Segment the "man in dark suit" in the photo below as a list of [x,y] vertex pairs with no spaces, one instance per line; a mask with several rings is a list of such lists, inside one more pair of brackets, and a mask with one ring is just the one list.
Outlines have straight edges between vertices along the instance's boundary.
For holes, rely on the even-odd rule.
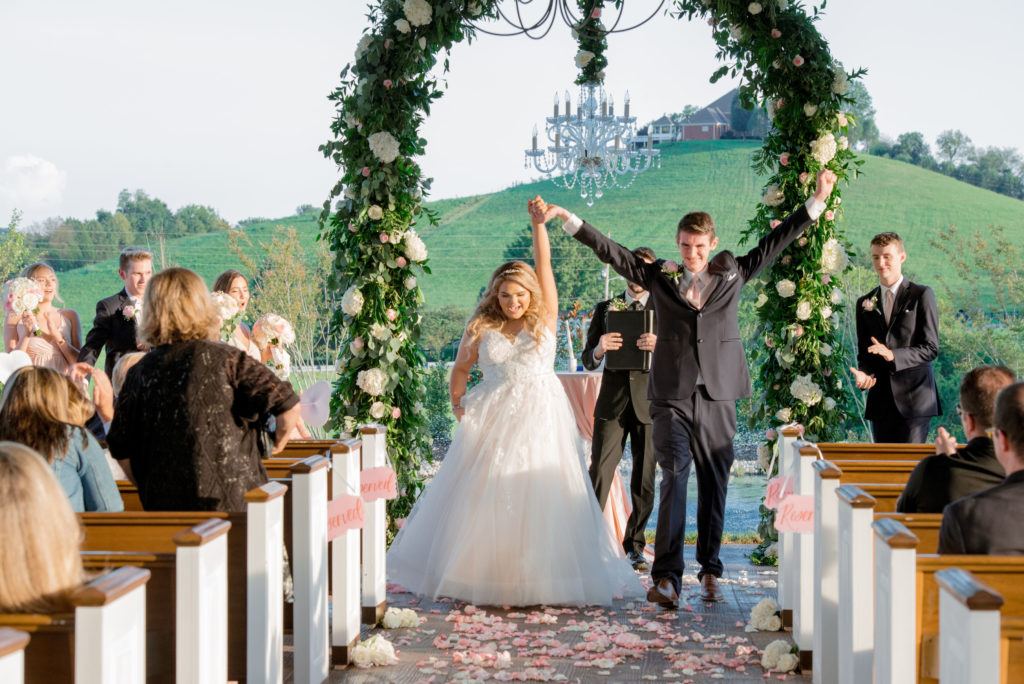
[[896,233],[886,232],[873,237],[870,247],[873,267],[879,277],[880,285],[856,301],[856,322],[858,345],[857,368],[851,368],[857,388],[868,390],[865,417],[872,422],[874,441],[880,443],[922,443],[926,442],[931,416],[942,415],[931,363],[939,353],[936,303],[934,293],[929,287],[913,283],[902,276],[902,265],[906,258],[903,242]]
[[968,441],[964,447],[958,448],[956,440],[943,427],[939,428],[936,443],[936,454],[925,458],[914,468],[896,505],[897,513],[941,513],[945,506],[953,501],[994,486],[1002,482],[1005,476],[1003,467],[996,458],[992,441],[985,433],[992,424],[996,397],[1001,390],[1017,380],[1011,370],[1003,366],[987,366],[975,367],[964,376],[960,388],[957,412]]
[[1001,484],[953,502],[944,508],[940,532],[938,553],[946,554],[1024,555],[1024,526],[1019,525],[1024,512],[1024,383],[1018,382],[1003,389],[997,396],[993,425],[989,430],[997,458],[1005,470],[1006,477]]
[[676,240],[683,264],[660,260],[650,265],[562,207],[545,207],[545,217],[561,217],[566,230],[629,281],[640,283],[651,292],[657,314],[657,339],[649,382],[654,452],[662,474],[652,579],[648,600],[666,607],[676,607],[684,568],[683,555],[686,509],[686,487],[692,460],[697,470],[698,502],[696,555],[704,600],[719,601],[723,599],[717,580],[724,568],[719,556],[729,473],[734,459],[733,440],[736,428],[735,400],[751,395],[750,376],[740,337],[737,310],[742,286],[782,252],[824,210],[837,178],[830,170],[819,171],[816,190],[806,204],[783,221],[746,254],[738,257],[727,251],[708,259],[718,242],[711,217],[702,211],[686,214],[677,227]]
[[152,254],[140,248],[128,247],[123,250],[119,259],[119,276],[126,286],[119,292],[98,302],[92,329],[88,334],[79,354],[79,361],[94,365],[102,348],[106,347],[105,369],[108,376],[112,375],[113,368],[120,356],[128,352],[137,351],[136,328],[146,286],[152,274]]
[[[623,547],[634,569],[643,572],[651,570],[643,554],[646,544],[645,529],[653,508],[655,467],[651,438],[650,402],[647,398],[648,370],[616,370],[604,368],[599,395],[594,408],[594,427],[590,471],[591,481],[602,511],[607,503],[611,485],[628,437],[631,445],[632,471],[630,486],[632,509],[624,534]],[[607,332],[606,315],[609,310],[653,310],[654,304],[647,290],[640,284],[628,281],[625,291],[612,299],[600,302],[595,308],[587,333],[587,341],[581,357],[583,366],[589,370],[599,369],[607,352],[620,349],[623,343],[622,336],[619,332]],[[645,332],[636,343],[638,347],[653,349],[657,335]],[[632,252],[648,263],[653,263],[656,257],[650,248],[640,246]]]

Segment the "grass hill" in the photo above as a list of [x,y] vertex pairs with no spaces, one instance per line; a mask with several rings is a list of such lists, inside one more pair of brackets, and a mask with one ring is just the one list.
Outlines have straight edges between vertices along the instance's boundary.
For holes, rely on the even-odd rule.
[[[525,202],[535,194],[571,209],[627,246],[647,245],[666,257],[674,252],[674,227],[685,211],[706,210],[715,218],[722,249],[733,249],[759,197],[763,181],[750,170],[750,154],[760,144],[751,141],[673,143],[662,148],[662,168],[643,174],[627,191],[610,191],[592,207],[587,207],[577,190],[563,190],[546,181],[516,186],[497,193],[431,202],[442,218],[439,227],[419,226],[430,252],[432,274],[421,279],[428,308],[455,304],[468,311],[512,238],[529,230]],[[866,156],[860,177],[843,189],[846,233],[865,266],[869,237],[884,230],[896,230],[905,240],[909,254],[906,270],[915,279],[938,286],[936,276],[949,270],[943,255],[928,243],[939,230],[953,224],[966,233],[999,225],[1019,241],[1024,240],[1024,203],[914,166],[886,158]],[[211,284],[218,273],[237,264],[223,232],[171,240],[164,246],[163,263],[193,268]],[[96,300],[121,288],[113,260],[60,274],[61,290],[67,306],[79,311],[88,329]],[[308,215],[278,219],[245,228],[252,242],[269,241],[275,225],[293,225],[305,242],[312,245],[318,229],[314,217]],[[601,269],[595,259],[593,274],[598,279]]]

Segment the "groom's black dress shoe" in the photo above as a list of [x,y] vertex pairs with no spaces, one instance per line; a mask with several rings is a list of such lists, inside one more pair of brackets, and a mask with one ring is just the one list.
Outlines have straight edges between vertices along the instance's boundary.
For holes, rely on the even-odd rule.
[[629,552],[627,556],[634,570],[636,571],[645,573],[650,571],[650,566],[642,554],[634,552]]
[[674,609],[678,609],[678,595],[670,579],[664,578],[653,585],[647,592],[647,600],[660,606],[665,608]]

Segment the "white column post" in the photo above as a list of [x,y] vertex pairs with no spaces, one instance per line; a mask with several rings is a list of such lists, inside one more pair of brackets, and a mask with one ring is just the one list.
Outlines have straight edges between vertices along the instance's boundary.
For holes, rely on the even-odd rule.
[[280,684],[283,680],[283,505],[287,486],[278,482],[272,482],[246,493],[247,509],[247,638],[246,676],[248,684]]
[[0,682],[12,684],[23,684],[24,678],[24,650],[30,640],[30,634],[7,627],[0,627]]
[[874,548],[875,587],[874,608],[874,662],[875,684],[898,684],[917,681],[916,626],[916,553],[919,540],[903,524],[892,518],[879,518],[872,523],[875,534]]
[[73,593],[71,600],[75,608],[75,684],[144,684],[146,677],[146,616],[145,585],[151,575],[149,570],[128,566],[119,568],[96,579]]
[[817,460],[811,465],[815,473],[814,552],[814,597],[813,601],[814,621],[812,677],[814,684],[835,684],[838,680],[838,544],[838,501],[835,494],[839,484],[840,470],[827,460]]
[[327,476],[330,462],[325,456],[312,456],[292,466],[293,548],[292,563],[294,590],[293,616],[294,684],[322,684],[329,676],[328,573],[327,508]]
[[[793,593],[794,601],[793,638],[799,650],[800,666],[802,672],[811,671],[813,662],[813,643],[815,627],[814,616],[815,569],[814,562],[814,533],[795,534],[794,545],[794,557],[796,569],[796,580]],[[813,497],[815,486],[814,465],[820,452],[812,445],[804,444],[795,448],[797,460],[795,464],[794,494]]]
[[[386,567],[385,563],[387,523],[386,500],[382,498],[366,504],[366,518],[362,533],[362,623],[374,625],[384,616],[386,608]],[[360,430],[362,441],[362,470],[387,466],[386,426],[377,424],[362,426]]]
[[177,684],[221,684],[227,680],[228,630],[228,605],[227,535],[232,523],[223,519],[212,519],[177,534],[172,538],[176,546],[175,615],[175,671]]
[[[794,569],[792,569],[794,534],[787,532],[779,532],[777,545],[778,555],[777,592],[778,601],[784,626],[792,627],[792,612],[794,600],[792,594],[795,590],[795,584]],[[778,447],[778,476],[789,475],[793,473],[793,466],[795,455],[794,445],[800,438],[800,431],[794,426],[781,430]]]
[[1001,680],[1000,609],[1004,602],[1001,595],[977,580],[970,572],[957,568],[936,571],[935,577],[940,589],[939,606],[940,631],[939,638],[940,681],[944,684],[998,684]]
[[[332,654],[332,666],[337,670],[349,664],[352,649],[360,638],[360,530],[347,530],[331,542],[332,574],[332,632],[331,636]],[[332,488],[333,496],[350,495],[360,496],[360,473],[361,442],[357,439],[344,439],[332,448]]]
[[854,485],[843,485],[836,490],[839,503],[839,589],[838,668],[840,684],[862,684],[873,680],[873,554],[871,525],[875,500]]

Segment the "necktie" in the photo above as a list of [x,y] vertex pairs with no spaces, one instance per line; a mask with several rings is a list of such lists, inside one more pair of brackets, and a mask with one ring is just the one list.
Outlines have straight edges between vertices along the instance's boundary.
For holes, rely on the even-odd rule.
[[686,292],[686,296],[688,300],[695,308],[700,309],[700,299],[701,285],[700,276],[694,274],[691,278],[690,285]]
[[885,319],[887,324],[891,321],[892,311],[893,313],[894,297],[893,292],[887,288],[885,298]]
[[638,300],[633,300],[627,308],[632,311],[638,311],[643,309],[643,304]]

